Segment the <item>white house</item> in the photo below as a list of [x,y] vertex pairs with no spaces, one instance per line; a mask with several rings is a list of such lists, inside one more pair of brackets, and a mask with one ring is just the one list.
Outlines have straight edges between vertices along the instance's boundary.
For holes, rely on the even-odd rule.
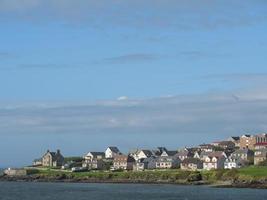
[[213,156],[214,157],[207,156],[209,157],[206,157],[203,163],[203,168],[204,170],[219,169],[223,169],[224,167],[224,161],[227,159],[223,156],[219,156],[221,157]]
[[244,161],[242,159],[228,158],[227,158],[224,163],[224,167],[225,169],[229,169],[240,168],[245,165]]
[[114,158],[116,156],[121,154],[121,153],[117,147],[108,147],[105,152],[105,158],[110,159]]

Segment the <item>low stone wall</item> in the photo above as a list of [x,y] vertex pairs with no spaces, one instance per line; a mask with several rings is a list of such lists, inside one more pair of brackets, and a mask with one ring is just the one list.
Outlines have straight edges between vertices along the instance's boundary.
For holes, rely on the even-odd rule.
[[5,175],[10,176],[26,176],[27,174],[27,170],[23,169],[13,169],[9,168],[5,170],[4,173]]

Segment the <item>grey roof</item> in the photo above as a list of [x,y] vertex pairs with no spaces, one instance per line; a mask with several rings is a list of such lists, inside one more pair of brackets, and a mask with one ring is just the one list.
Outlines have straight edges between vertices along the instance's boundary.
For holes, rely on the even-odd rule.
[[117,147],[113,146],[109,147],[108,147],[112,152],[116,153],[120,153],[119,149]]
[[193,163],[194,164],[202,163],[203,162],[199,159],[195,158],[187,158],[183,160],[182,163],[185,164]]
[[165,151],[168,155],[169,156],[173,156],[177,154],[177,151]]
[[149,157],[153,155],[152,151],[148,150],[140,150],[148,157]]
[[94,156],[105,156],[105,153],[103,152],[88,152],[90,153]]

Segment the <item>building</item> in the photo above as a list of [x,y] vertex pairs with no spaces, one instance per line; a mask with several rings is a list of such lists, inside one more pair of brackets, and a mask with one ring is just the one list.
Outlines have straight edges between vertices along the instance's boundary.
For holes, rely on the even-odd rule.
[[194,153],[189,150],[185,149],[182,150],[175,154],[176,158],[177,157],[182,161],[187,158],[193,158],[194,154]]
[[215,150],[215,149],[214,145],[208,144],[202,144],[197,147],[201,150],[199,151],[210,152],[211,152]]
[[195,158],[186,158],[181,162],[180,166],[182,170],[188,170],[192,171],[190,170],[194,171],[199,169],[203,169],[203,161],[199,160],[201,159]]
[[116,156],[121,154],[121,153],[117,147],[108,147],[105,152],[105,158],[110,159],[112,159]]
[[89,170],[100,170],[104,169],[105,164],[103,160],[101,159],[97,159],[95,158],[91,160],[86,160],[82,163],[82,167],[85,168],[87,168]]
[[64,158],[60,152],[60,150],[57,150],[57,152],[50,152],[48,149],[47,151],[42,158],[42,166],[51,167],[61,167],[64,163]]
[[223,149],[234,149],[235,147],[235,143],[231,141],[222,141],[218,143],[218,147],[219,147]]
[[153,155],[152,151],[148,150],[139,150],[136,155],[136,158],[134,159],[138,160],[148,158],[152,156]]
[[230,157],[226,159],[224,163],[224,167],[225,169],[229,169],[240,168],[246,165],[247,164],[243,161],[245,160],[233,158]]
[[228,137],[228,141],[230,141],[234,143],[235,145],[235,147],[240,147],[240,137],[238,136],[233,136],[229,138]]
[[133,170],[133,165],[135,164],[135,160],[132,156],[128,155],[117,155],[116,157],[115,155],[113,162],[113,166],[114,170],[120,170],[118,169],[127,170]]
[[13,177],[26,176],[28,173],[26,169],[17,169],[9,168],[5,170],[4,169],[4,173],[5,175]]
[[249,149],[239,149],[237,150],[231,154],[231,157],[235,159],[239,159],[250,162],[253,162],[254,158],[254,151],[253,151]]
[[39,159],[35,159],[33,162],[33,166],[37,167],[38,166],[42,166],[42,158],[37,158]]
[[93,160],[94,159],[100,160],[105,158],[105,153],[103,152],[88,152],[84,157],[85,161],[88,161],[89,162]]
[[267,148],[267,134],[263,133],[265,134],[259,134],[255,136],[256,140],[256,142],[254,146],[254,149],[262,149]]
[[225,152],[223,151],[219,151],[207,152],[203,151],[200,153],[195,153],[194,158],[197,158],[203,161],[208,157],[219,157],[224,156],[222,157],[227,158],[227,156]]
[[166,150],[168,151],[163,151],[161,155],[159,156],[164,157],[170,157],[174,156],[179,152],[177,151],[170,151]]
[[153,156],[152,156],[148,158],[145,158],[143,161],[143,163],[147,163],[147,169],[156,169],[156,165],[157,157]]
[[203,169],[206,170],[219,169],[223,169],[224,167],[224,163],[226,159],[224,156],[209,156],[207,157],[206,157],[203,163]]
[[240,138],[240,148],[243,149],[254,149],[254,147],[256,143],[256,137],[255,137],[251,135],[242,135]]
[[161,156],[156,159],[156,168],[159,169],[167,169],[178,168],[180,166],[180,162],[181,162],[179,158],[172,156]]
[[254,165],[259,165],[259,164],[267,159],[267,149],[258,149],[260,150],[256,150],[254,156]]

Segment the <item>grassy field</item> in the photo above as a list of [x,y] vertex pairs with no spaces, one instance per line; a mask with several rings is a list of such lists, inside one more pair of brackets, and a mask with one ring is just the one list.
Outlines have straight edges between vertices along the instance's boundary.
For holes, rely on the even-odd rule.
[[51,178],[64,177],[64,179],[81,180],[92,180],[121,181],[131,181],[154,182],[168,182],[173,183],[198,181],[202,180],[206,182],[228,181],[233,179],[248,180],[254,180],[263,179],[267,178],[267,167],[261,167],[252,166],[236,170],[216,170],[196,172],[188,171],[183,171],[179,169],[165,170],[153,170],[137,172],[129,171],[118,172],[100,171],[81,172],[77,172],[73,173],[69,171],[65,171],[54,169],[31,169],[29,170],[32,175],[39,176],[43,178]]

